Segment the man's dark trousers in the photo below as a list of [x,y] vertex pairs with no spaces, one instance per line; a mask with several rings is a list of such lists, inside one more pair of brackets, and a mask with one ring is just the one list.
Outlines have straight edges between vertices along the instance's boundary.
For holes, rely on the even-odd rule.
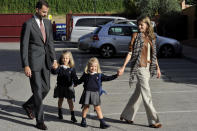
[[44,122],[43,104],[43,100],[46,96],[48,93],[50,89],[50,71],[47,69],[46,64],[43,64],[43,66],[40,71],[32,71],[32,78],[31,76],[30,81],[31,87],[33,94],[29,99],[24,105],[30,107],[32,109],[34,109],[37,123],[41,123]]

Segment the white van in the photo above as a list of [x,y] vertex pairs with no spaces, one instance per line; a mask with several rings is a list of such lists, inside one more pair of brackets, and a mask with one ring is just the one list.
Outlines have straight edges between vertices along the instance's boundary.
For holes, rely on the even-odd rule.
[[76,41],[77,43],[80,37],[85,35],[89,33],[94,31],[98,26],[99,25],[103,25],[109,22],[110,21],[123,19],[127,19],[123,17],[109,16],[73,16],[71,20],[71,29],[70,42],[76,43]]

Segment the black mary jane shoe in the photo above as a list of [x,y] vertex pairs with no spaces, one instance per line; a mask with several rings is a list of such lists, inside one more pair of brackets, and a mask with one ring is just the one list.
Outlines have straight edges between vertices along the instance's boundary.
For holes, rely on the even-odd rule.
[[102,129],[106,129],[110,127],[110,125],[109,125],[105,123],[106,124],[100,124],[100,128]]

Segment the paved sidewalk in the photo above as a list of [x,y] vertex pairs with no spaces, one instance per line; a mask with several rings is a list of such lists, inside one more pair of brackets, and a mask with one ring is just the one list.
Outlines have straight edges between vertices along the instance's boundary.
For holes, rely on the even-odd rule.
[[[153,79],[150,81],[154,104],[163,125],[163,127],[157,131],[196,131],[197,127],[197,95],[196,97],[197,89],[197,73],[196,64],[186,60],[191,58],[197,54],[197,48],[187,46],[183,46],[183,53],[184,57],[180,59],[172,58],[174,59],[161,59],[160,64],[163,75],[161,79]],[[0,43],[0,56],[1,60],[0,65],[0,131],[40,131],[35,126],[35,120],[29,120],[21,106],[31,95],[31,90],[29,84],[28,78],[25,76],[21,66],[20,60],[19,43]],[[153,131],[154,129],[146,127],[148,125],[145,111],[143,105],[141,105],[134,124],[127,124],[119,120],[120,114],[134,89],[128,86],[129,67],[127,67],[124,75],[111,82],[102,83],[109,95],[102,95],[102,109],[106,122],[112,126],[104,131]],[[64,119],[60,121],[57,117],[57,99],[52,98],[53,92],[56,82],[56,76],[51,74],[51,90],[44,101],[45,107],[45,121],[49,131],[100,131],[99,122],[92,106],[91,107],[87,119],[88,125],[87,129],[80,126],[81,116],[81,105],[78,103],[83,90],[82,84],[76,88],[76,98],[75,107],[76,117],[78,121],[75,125],[70,122],[70,112],[68,109],[68,105],[65,100],[63,105]],[[68,47],[73,53],[75,59],[78,76],[80,77],[87,61],[91,56],[91,54],[78,52],[76,45],[65,43],[58,43],[55,45],[58,56],[59,54]],[[115,73],[120,66],[121,66],[124,59],[121,56],[116,58],[108,59],[100,59],[102,70],[106,75]]]

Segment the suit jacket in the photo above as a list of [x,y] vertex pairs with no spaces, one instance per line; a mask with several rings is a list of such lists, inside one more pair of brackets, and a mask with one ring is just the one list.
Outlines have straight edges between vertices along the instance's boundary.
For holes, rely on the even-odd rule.
[[32,17],[32,18],[25,22],[23,25],[21,33],[20,47],[21,59],[22,63],[22,67],[29,66],[30,66],[31,70],[34,71],[40,71],[44,63],[47,67],[49,70],[51,66],[51,62],[55,60],[56,59],[55,52],[53,44],[53,36],[52,25],[50,21],[46,19],[43,20],[45,26],[46,38],[46,42],[44,43],[43,37],[40,29],[34,17]]

